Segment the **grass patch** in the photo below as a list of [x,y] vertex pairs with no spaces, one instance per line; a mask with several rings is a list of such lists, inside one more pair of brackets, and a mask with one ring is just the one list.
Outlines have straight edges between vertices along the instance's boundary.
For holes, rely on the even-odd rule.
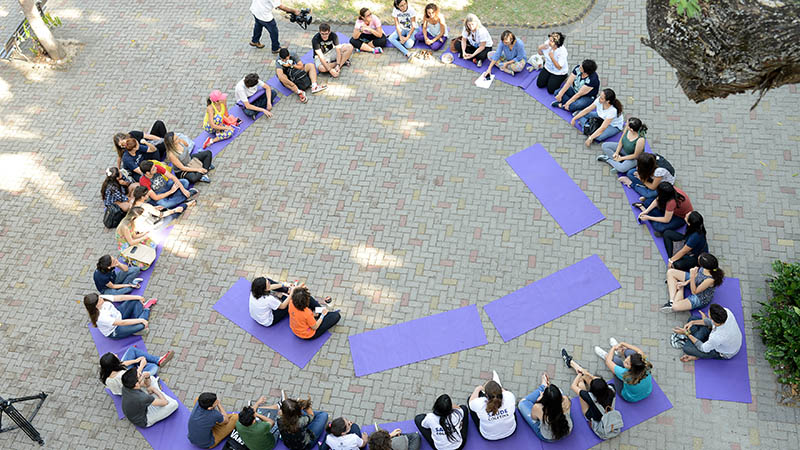
[[[437,4],[444,15],[451,30],[455,30],[467,13],[475,13],[485,25],[501,25],[535,27],[568,22],[578,16],[585,8],[591,4],[592,0],[439,0],[432,2]],[[368,7],[380,17],[382,22],[392,24],[392,0],[300,0],[296,3],[289,0],[285,3],[299,8],[302,3],[313,9],[312,14],[315,18],[315,23],[322,21],[341,23],[354,23],[361,7]],[[411,4],[421,16],[428,1],[412,1]]]

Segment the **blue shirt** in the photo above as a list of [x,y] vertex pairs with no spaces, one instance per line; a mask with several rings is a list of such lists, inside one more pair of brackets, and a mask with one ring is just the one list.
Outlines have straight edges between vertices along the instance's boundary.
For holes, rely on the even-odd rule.
[[224,421],[222,414],[215,408],[210,410],[203,408],[196,404],[192,411],[188,421],[188,440],[194,445],[203,448],[209,448],[213,446],[215,442],[212,432],[213,426]]
[[708,252],[708,247],[706,237],[700,233],[693,233],[688,236],[685,242],[685,245],[691,248],[690,253],[694,255],[698,256],[703,253]]
[[98,270],[95,270],[93,277],[94,282],[98,291],[102,294],[105,289],[110,289],[106,286],[109,282],[113,283],[116,277],[115,271],[113,270],[107,273],[104,273]]
[[573,83],[573,89],[577,92],[581,87],[585,86],[589,86],[591,90],[587,95],[590,97],[595,98],[599,93],[600,82],[599,81],[599,77],[596,72],[592,74],[585,78],[582,78],[581,69],[581,65],[576,65],[572,72],[575,76],[575,79]]
[[505,43],[501,41],[492,61],[522,61],[527,59],[523,43],[521,39],[517,38],[512,49],[505,45]]
[[139,149],[135,152],[135,156],[131,156],[127,150],[123,152],[122,157],[122,166],[131,173],[135,181],[139,182],[140,175],[134,171],[139,168],[139,163],[147,158],[144,158],[147,154],[148,147],[144,144],[140,144]]
[[615,364],[614,373],[623,383],[623,388],[620,394],[627,402],[638,402],[648,397],[652,391],[652,376],[649,374],[637,384],[628,384],[623,376],[630,370]]

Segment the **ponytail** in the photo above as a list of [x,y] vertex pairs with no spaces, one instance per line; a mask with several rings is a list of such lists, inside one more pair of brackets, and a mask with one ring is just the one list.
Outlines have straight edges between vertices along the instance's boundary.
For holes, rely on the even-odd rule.
[[97,305],[99,299],[98,294],[94,293],[84,295],[84,305],[88,313],[93,326],[97,328],[97,320],[99,316],[99,311]]
[[640,136],[645,137],[648,128],[639,118],[631,117],[628,121],[628,125],[631,130],[638,133]]
[[503,394],[502,387],[496,382],[492,380],[487,383],[485,387],[485,393],[487,397],[488,401],[487,400],[486,410],[489,415],[493,415],[497,413],[502,405],[503,399]]
[[613,90],[609,88],[607,88],[602,91],[604,95],[606,100],[617,110],[617,116],[621,115],[623,111],[623,107]]
[[714,287],[718,287],[723,283],[724,277],[724,272],[719,266],[718,261],[716,257],[708,253],[704,253],[698,256],[698,264],[701,268],[709,270],[714,281]]

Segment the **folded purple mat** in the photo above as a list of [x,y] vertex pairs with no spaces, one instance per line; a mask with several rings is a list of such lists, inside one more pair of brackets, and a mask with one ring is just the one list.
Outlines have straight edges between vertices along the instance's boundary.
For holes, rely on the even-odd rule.
[[143,295],[154,271],[153,269],[161,254],[164,246],[173,227],[169,226],[157,230],[154,232],[152,238],[157,242],[156,251],[156,258],[147,270],[140,272],[139,278],[141,278],[140,287],[131,291],[128,295]]
[[[492,71],[497,81],[501,81],[510,85],[522,88],[534,82],[538,72],[528,72],[526,64],[526,68],[521,72],[517,73],[513,76],[502,71],[495,67]],[[465,60],[458,55],[454,54],[448,50],[445,51],[453,56],[453,64],[480,74],[484,73],[490,62],[488,60],[483,62],[483,66],[480,68],[470,60]]]
[[[95,344],[99,357],[109,352],[121,356],[129,347],[134,346],[146,352],[146,347],[141,336],[132,336],[122,339],[116,340],[105,337],[97,328],[87,324],[91,335]],[[109,389],[105,389],[115,406],[119,420],[125,417],[121,407],[121,397],[113,394]]]
[[[616,409],[622,414],[624,424],[623,431],[627,430],[659,414],[672,408],[672,404],[654,380],[652,394],[641,402],[630,403],[617,396],[615,404]],[[543,450],[555,449],[574,450],[584,450],[603,442],[592,430],[582,413],[579,397],[573,397],[571,407],[571,416],[573,423],[573,430],[570,435],[556,442],[550,443],[540,442]]]
[[[722,285],[716,288],[714,295],[713,302],[729,309],[733,312],[743,336],[742,348],[731,360],[696,360],[695,368],[696,397],[700,398],[747,403],[752,403],[752,398],[749,375],[741,291],[739,279],[726,277]],[[708,314],[708,308],[704,308],[704,312]]]
[[476,304],[465,307],[366,332],[349,337],[351,351],[355,373],[358,377],[377,372],[483,345],[488,343]]
[[507,162],[543,205],[569,237],[605,219],[604,215],[593,203],[550,154],[539,143],[535,145],[505,158]]
[[[273,87],[283,96],[292,96],[294,93],[283,85],[278,79],[277,75],[274,75],[267,80],[267,84]],[[314,62],[314,57],[313,50],[310,50],[301,56],[301,60],[304,64]],[[274,74],[276,70],[274,60],[269,60],[267,66],[269,71]],[[342,41],[343,34],[337,33],[340,40],[340,44],[345,42],[349,39]],[[274,55],[276,59],[278,55]]]
[[585,259],[526,286],[484,306],[485,311],[503,339],[506,342],[622,287],[597,255],[593,255]]
[[328,332],[316,339],[310,340],[304,340],[295,336],[290,328],[288,318],[270,327],[261,326],[249,316],[249,294],[251,282],[244,278],[240,278],[222,297],[213,307],[218,312],[269,347],[299,367],[304,369],[331,336]]

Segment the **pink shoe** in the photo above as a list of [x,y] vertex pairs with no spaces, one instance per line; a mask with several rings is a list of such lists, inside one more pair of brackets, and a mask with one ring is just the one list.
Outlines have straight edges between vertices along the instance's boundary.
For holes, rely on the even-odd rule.
[[151,308],[153,306],[158,302],[157,298],[151,298],[144,304],[144,308],[147,309]]

